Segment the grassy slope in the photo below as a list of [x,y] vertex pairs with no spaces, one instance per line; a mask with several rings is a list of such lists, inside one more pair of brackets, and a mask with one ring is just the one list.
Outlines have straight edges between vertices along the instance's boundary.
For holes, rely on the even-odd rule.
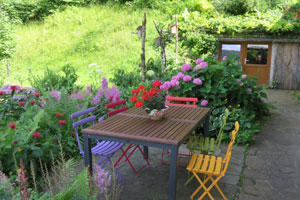
[[[48,18],[42,23],[33,23],[16,27],[16,39],[17,47],[15,55],[11,60],[12,72],[13,76],[6,82],[17,83],[17,78],[21,73],[23,80],[27,79],[28,68],[32,66],[32,71],[36,74],[41,74],[46,66],[52,69],[60,69],[67,61],[78,70],[79,78],[79,83],[89,84],[89,72],[95,71],[95,67],[87,67],[92,63],[97,63],[104,75],[110,77],[114,68],[124,68],[131,70],[138,67],[140,62],[141,44],[141,39],[130,32],[135,32],[136,27],[141,25],[143,12],[142,10],[137,10],[114,8],[106,6],[95,6],[87,8],[70,7],[64,11],[56,13]],[[148,23],[147,26],[146,59],[159,55],[153,49],[152,44],[157,35],[152,20],[158,20],[162,18],[159,12],[146,10]],[[28,84],[25,80],[24,84]]]

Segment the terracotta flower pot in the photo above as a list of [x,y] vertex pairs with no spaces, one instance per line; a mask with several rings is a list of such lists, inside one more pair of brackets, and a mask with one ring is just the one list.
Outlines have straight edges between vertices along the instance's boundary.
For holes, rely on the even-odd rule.
[[151,110],[149,114],[148,114],[152,120],[162,120],[165,116],[167,113],[167,111],[169,107],[166,106],[166,108],[161,110],[157,110],[155,109]]

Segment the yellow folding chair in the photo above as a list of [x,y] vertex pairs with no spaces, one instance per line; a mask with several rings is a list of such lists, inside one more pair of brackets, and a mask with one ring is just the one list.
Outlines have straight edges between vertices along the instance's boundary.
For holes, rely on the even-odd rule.
[[[227,199],[221,190],[217,183],[224,175],[226,173],[231,156],[232,148],[234,144],[235,138],[236,140],[236,135],[239,129],[239,123],[235,121],[235,128],[232,132],[232,137],[230,142],[224,159],[222,157],[218,157],[209,155],[198,154],[194,153],[187,168],[188,171],[191,171],[196,178],[200,184],[200,185],[194,192],[190,197],[190,199],[194,199],[194,197],[203,187],[204,191],[204,193],[197,199],[199,200],[203,199],[207,194],[209,196],[211,200],[215,200],[214,199],[210,193],[210,190],[215,186],[221,195],[224,199],[224,200],[228,200]],[[199,178],[198,173],[201,174],[205,174],[204,180],[203,181]],[[207,188],[205,184],[206,184],[210,179],[211,183]]]

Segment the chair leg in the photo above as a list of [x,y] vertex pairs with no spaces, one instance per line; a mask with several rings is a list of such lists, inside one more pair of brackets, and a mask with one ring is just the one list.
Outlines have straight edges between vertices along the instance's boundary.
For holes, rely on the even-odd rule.
[[140,147],[139,145],[138,148],[140,151],[144,159],[147,163],[148,166],[150,166],[150,164],[144,153]]
[[211,178],[212,184],[213,182],[215,187],[216,187],[220,194],[223,198],[224,200],[228,200],[227,199],[224,194],[219,187],[217,183],[218,182],[214,182],[216,181],[209,175],[210,180]]
[[[209,179],[210,178],[207,178],[202,182],[198,175],[197,174],[197,173],[192,171],[192,172],[194,176],[195,178],[196,176],[196,178],[200,184],[200,185],[194,192],[190,197],[192,199],[193,199],[195,195],[199,192],[202,187],[203,187],[205,191],[206,186],[205,188],[205,185]],[[205,195],[202,197],[203,198]]]

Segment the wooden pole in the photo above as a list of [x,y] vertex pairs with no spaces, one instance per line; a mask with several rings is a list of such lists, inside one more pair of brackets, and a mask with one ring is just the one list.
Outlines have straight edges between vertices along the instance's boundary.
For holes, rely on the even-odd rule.
[[142,78],[142,81],[145,81],[145,46],[146,30],[146,13],[144,13],[142,25],[142,46],[141,61]]
[[175,46],[176,56],[176,60],[175,58],[176,65],[178,62],[178,22],[177,15],[175,15],[176,24],[175,22],[176,28],[176,41]]
[[165,42],[163,38],[163,32],[162,28],[159,29],[155,21],[153,21],[154,24],[157,31],[159,35],[160,42],[161,52],[161,69],[163,73],[166,65],[166,57],[165,46]]

